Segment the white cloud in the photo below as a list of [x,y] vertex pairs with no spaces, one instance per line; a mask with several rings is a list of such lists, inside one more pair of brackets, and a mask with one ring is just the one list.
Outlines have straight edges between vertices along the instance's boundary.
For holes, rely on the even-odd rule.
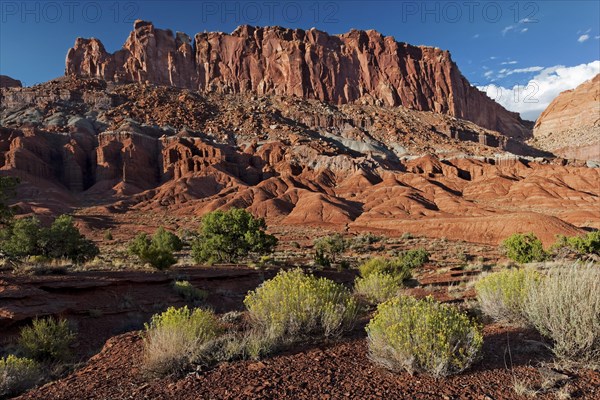
[[519,23],[523,24],[524,23],[533,23],[537,22],[537,20],[528,18],[524,18],[519,21]]
[[511,75],[517,73],[523,73],[538,72],[543,70],[545,68],[538,66],[532,66],[534,67],[520,68],[515,69],[507,71],[507,75]]
[[518,62],[513,60],[511,61],[506,61],[501,63],[501,65],[513,65],[518,63]]
[[538,66],[533,66],[531,67],[522,68],[510,69],[504,68],[498,71],[499,73],[498,78],[504,78],[511,75],[515,74],[526,73],[538,72],[543,70],[545,68]]
[[488,70],[490,71],[486,71],[484,74],[484,77],[488,78],[493,77],[491,76],[495,73],[494,72],[493,70]]
[[[542,68],[539,73],[525,84],[521,84],[508,88],[491,84],[485,86],[477,87],[490,97],[507,109],[521,114],[522,118],[529,120],[535,120],[540,114],[560,92],[571,89],[592,78],[600,72],[600,60],[571,67],[557,66]],[[522,70],[528,69],[540,67],[530,67]]]
[[581,35],[578,39],[578,42],[582,43],[588,40],[591,37],[587,34],[585,34]]
[[473,39],[476,39],[480,37],[480,34],[476,33],[478,34],[473,35]]
[[600,35],[596,36],[595,35],[595,39],[600,39]]
[[514,26],[511,25],[506,27],[501,31],[503,36],[504,36],[510,31],[514,29]]
[[521,33],[524,33],[528,31],[528,28],[523,28],[522,30],[521,28]]

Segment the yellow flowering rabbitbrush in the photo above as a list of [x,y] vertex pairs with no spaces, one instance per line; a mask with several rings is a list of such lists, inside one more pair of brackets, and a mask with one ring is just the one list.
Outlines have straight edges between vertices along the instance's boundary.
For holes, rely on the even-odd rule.
[[431,297],[421,300],[405,296],[401,296],[380,304],[375,315],[366,328],[371,359],[391,370],[405,370],[410,373],[425,372],[437,377],[445,376],[462,372],[479,359],[483,341],[481,329],[478,325],[470,321],[468,317],[453,307],[436,302]]
[[320,278],[304,274],[300,268],[288,271],[282,271],[274,278],[265,282],[258,288],[247,295],[244,302],[253,321],[264,330],[265,334],[273,338],[280,338],[286,341],[293,341],[299,337],[309,335],[335,336],[352,328],[357,316],[358,306],[356,301],[345,287],[325,278]]

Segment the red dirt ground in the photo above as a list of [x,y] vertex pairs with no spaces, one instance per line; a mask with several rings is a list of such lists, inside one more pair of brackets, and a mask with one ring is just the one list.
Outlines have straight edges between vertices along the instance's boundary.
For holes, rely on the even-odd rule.
[[[586,399],[600,399],[600,373],[589,371],[581,373],[565,373],[561,376],[547,367],[540,367],[551,359],[549,352],[543,351],[538,336],[534,333],[492,325],[485,328],[484,359],[472,369],[460,375],[437,380],[426,376],[411,376],[406,373],[393,373],[378,367],[369,360],[365,338],[356,337],[362,333],[357,329],[352,336],[340,342],[307,346],[302,350],[282,354],[260,361],[243,361],[222,364],[206,372],[192,373],[180,379],[172,377],[159,380],[146,380],[141,372],[139,359],[142,349],[142,340],[138,333],[129,333],[110,339],[100,354],[95,356],[81,369],[65,378],[35,390],[19,398],[52,400],[93,399],[341,399],[345,398],[366,399],[520,399],[513,388],[515,380],[538,390],[546,382],[554,388],[539,394],[539,398],[557,399],[555,391],[560,387],[573,398]],[[512,368],[507,350],[509,343],[512,357]],[[557,375],[559,382],[553,381],[551,375]]]

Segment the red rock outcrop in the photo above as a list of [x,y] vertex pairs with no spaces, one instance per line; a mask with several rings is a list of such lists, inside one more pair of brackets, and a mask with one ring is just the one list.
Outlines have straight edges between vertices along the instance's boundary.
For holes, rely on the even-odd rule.
[[600,160],[600,73],[592,79],[583,83],[573,90],[565,91],[555,98],[537,120],[534,129],[534,144],[563,157],[584,160]]
[[359,103],[401,106],[416,110],[438,112],[474,122],[483,127],[494,130],[513,138],[523,139],[530,137],[530,128],[517,114],[507,111],[469,83],[452,60],[449,52],[437,48],[408,45],[374,31],[351,31],[345,34],[332,36],[317,30],[294,30],[277,27],[259,27],[241,26],[230,35],[216,32],[196,34],[193,43],[188,35],[155,28],[150,22],[138,20],[122,49],[112,54],[108,53],[99,40],[78,38],[66,56],[66,76],[94,77],[119,82],[147,82],[197,90],[227,93],[246,93],[287,95],[319,100],[336,104]]
[[[534,232],[548,245],[557,233],[573,235],[583,232],[582,227],[600,227],[599,169],[529,157],[523,159],[504,151],[516,142],[472,123],[442,114],[371,105],[348,104],[340,106],[295,97],[204,93],[171,87],[141,84],[116,84],[95,79],[66,77],[30,88],[1,89],[0,114],[0,173],[22,177],[16,202],[22,213],[53,214],[74,211],[90,215],[86,222],[91,224],[122,217],[117,227],[124,238],[138,229],[134,220],[146,218],[143,226],[164,221],[159,215],[192,220],[210,210],[241,206],[268,220],[269,226],[360,231],[381,231],[393,235],[408,233],[496,244],[514,231]],[[534,150],[521,148],[528,155]]]
[[21,80],[17,80],[5,75],[0,75],[0,88],[23,87],[22,86]]

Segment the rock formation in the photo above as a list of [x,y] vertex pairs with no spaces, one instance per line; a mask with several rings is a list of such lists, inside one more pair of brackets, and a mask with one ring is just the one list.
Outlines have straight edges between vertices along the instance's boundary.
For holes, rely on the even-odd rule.
[[585,160],[600,160],[600,73],[592,79],[583,83],[573,90],[565,91],[555,98],[537,120],[534,129],[534,143],[538,146],[564,157]]
[[506,150],[535,156],[535,150],[498,133],[443,114],[374,105],[345,104],[340,106],[291,96],[205,93],[172,87],[136,83],[116,84],[96,79],[66,77],[29,88],[1,89],[0,115],[0,173],[21,176],[17,205],[23,213],[89,212],[88,222],[122,217],[119,226],[125,236],[135,231],[135,219],[159,214],[188,220],[217,208],[244,207],[267,219],[270,226],[379,231],[395,236],[404,232],[495,244],[514,232],[534,232],[548,244],[557,233],[573,235],[583,232],[579,227],[600,227],[599,198],[600,170],[558,160],[515,156]]
[[0,75],[0,88],[23,87],[22,86],[21,80],[17,80],[5,75]]
[[186,34],[157,29],[149,22],[138,20],[122,49],[113,54],[107,53],[100,40],[78,38],[66,56],[66,76],[94,77],[117,82],[147,82],[196,90],[229,93],[277,94],[324,101],[338,105],[352,103],[403,106],[410,109],[442,113],[470,121],[513,138],[524,139],[530,137],[530,127],[515,113],[509,112],[475,88],[463,77],[448,51],[398,42],[375,31],[351,31],[345,34],[333,36],[315,29],[310,30],[241,26],[230,35],[216,32],[196,34],[193,42]]

